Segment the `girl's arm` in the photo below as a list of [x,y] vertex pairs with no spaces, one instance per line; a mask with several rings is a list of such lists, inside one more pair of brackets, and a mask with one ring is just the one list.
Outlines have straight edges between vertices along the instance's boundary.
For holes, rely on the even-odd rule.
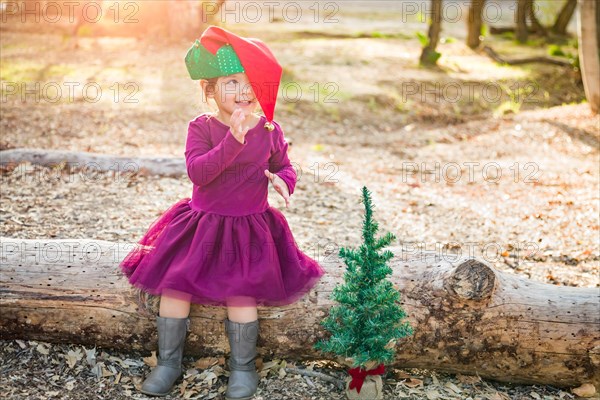
[[186,145],[185,156],[188,176],[193,183],[198,186],[207,185],[217,177],[228,167],[247,144],[239,142],[228,129],[225,138],[212,149],[208,131],[205,126],[191,121],[188,128],[188,133],[186,141]]
[[269,159],[269,171],[276,174],[285,181],[288,187],[290,195],[293,194],[297,179],[297,174],[289,159],[287,154],[289,145],[285,139],[284,133],[278,124],[273,121],[276,128],[273,132],[275,134],[274,141],[274,150]]

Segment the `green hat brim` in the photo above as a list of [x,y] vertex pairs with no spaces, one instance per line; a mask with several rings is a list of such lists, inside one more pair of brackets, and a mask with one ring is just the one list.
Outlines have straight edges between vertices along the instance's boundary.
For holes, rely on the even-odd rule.
[[198,39],[187,52],[185,59],[185,63],[189,74],[192,80],[209,79],[244,72],[244,69],[238,57],[233,48],[230,44],[226,44],[220,47],[214,55],[204,47]]

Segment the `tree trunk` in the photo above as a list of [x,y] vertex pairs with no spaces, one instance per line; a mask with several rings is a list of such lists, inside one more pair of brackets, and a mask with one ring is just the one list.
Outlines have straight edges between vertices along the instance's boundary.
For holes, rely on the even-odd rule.
[[528,0],[528,4],[527,4],[529,19],[530,17],[532,27],[535,32],[535,33],[546,36],[547,34],[546,30],[542,25],[537,18],[535,5],[534,0]]
[[600,108],[600,4],[595,0],[579,0],[579,13],[578,36],[579,43],[578,47],[582,77],[587,100],[593,113],[599,114]]
[[481,41],[480,39],[482,27],[482,11],[484,6],[485,0],[472,0],[471,4],[469,8],[469,12],[467,22],[467,27],[468,33],[467,40],[467,44],[470,48],[475,49],[480,45]]
[[440,36],[441,31],[442,13],[442,0],[431,0],[432,6],[432,14],[428,34],[428,43],[423,49],[420,58],[420,63],[426,65],[432,65],[436,64],[439,55],[436,51]]
[[552,28],[552,31],[557,34],[566,35],[566,31],[569,23],[575,10],[577,4],[577,0],[567,0],[563,7],[559,13]]
[[527,18],[529,6],[529,0],[518,0],[517,6],[516,21],[516,36],[517,40],[521,43],[525,43],[528,37],[528,33]]
[[[569,386],[590,382],[598,387],[600,383],[600,316],[598,312],[599,293],[597,288],[564,287],[536,282],[496,270],[477,260],[458,259],[450,261],[433,254],[412,254],[410,258],[398,248],[389,248],[397,255],[390,262],[393,272],[391,280],[402,293],[402,304],[416,333],[397,342],[395,366],[403,368],[425,368],[464,374],[478,374],[483,377],[507,382]],[[153,350],[157,346],[153,316],[156,308],[147,309],[118,270],[118,264],[132,247],[124,244],[93,240],[31,240],[4,238],[0,241],[2,264],[0,279],[2,317],[0,331],[4,339],[40,340],[116,348]],[[314,342],[327,334],[319,324],[334,302],[330,298],[333,288],[342,281],[346,265],[334,254],[317,257],[327,272],[317,286],[298,302],[286,307],[259,307],[261,330],[258,344],[260,355],[300,359],[328,358],[313,349]],[[223,355],[228,349],[222,322],[226,315],[226,308],[193,305],[191,315],[191,332],[188,336],[186,350],[188,354],[207,356]]]

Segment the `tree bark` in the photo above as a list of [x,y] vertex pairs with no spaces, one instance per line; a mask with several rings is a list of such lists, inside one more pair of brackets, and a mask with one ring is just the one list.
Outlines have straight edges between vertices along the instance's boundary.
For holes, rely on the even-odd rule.
[[535,0],[528,0],[527,6],[528,10],[528,14],[530,19],[533,30],[537,33],[544,36],[548,36],[546,30],[537,18],[536,11],[536,7],[534,1]]
[[563,7],[559,13],[552,28],[552,31],[557,34],[566,35],[567,27],[571,19],[577,5],[577,0],[567,0]]
[[518,0],[517,6],[516,19],[516,39],[521,43],[525,43],[528,37],[528,33],[527,18],[529,6],[529,0]]
[[432,8],[432,14],[428,32],[428,44],[423,49],[420,58],[420,63],[424,65],[434,65],[437,61],[436,48],[440,38],[442,18],[442,0],[431,0]]
[[[396,255],[390,262],[393,272],[391,280],[402,294],[402,304],[415,331],[414,335],[397,341],[395,366],[402,368],[425,368],[464,374],[478,374],[485,378],[517,383],[550,384],[563,387],[591,383],[600,386],[600,316],[598,312],[599,288],[564,287],[536,282],[496,270],[477,260],[449,259],[438,254],[406,254],[396,248],[390,248]],[[118,264],[132,247],[124,244],[90,240],[31,240],[4,238],[0,242],[2,265],[0,277],[0,302],[3,312],[0,329],[3,339],[40,340],[116,348],[154,350],[156,346],[155,308],[147,308],[118,270]],[[313,350],[314,343],[328,334],[319,325],[334,302],[330,299],[333,288],[343,280],[345,265],[334,253],[317,257],[327,272],[317,286],[298,302],[286,307],[259,307],[261,330],[258,345],[261,356],[303,359],[331,358]],[[205,356],[222,355],[229,349],[222,322],[226,315],[226,308],[193,305],[191,315],[191,331],[187,338],[186,353]]]
[[578,47],[582,77],[587,100],[593,113],[598,114],[600,111],[600,4],[595,0],[579,0],[580,7],[579,12],[578,37],[579,43]]
[[482,12],[485,0],[472,0],[469,8],[469,12],[467,22],[467,44],[470,48],[475,49],[480,45],[481,41],[480,39],[482,26]]

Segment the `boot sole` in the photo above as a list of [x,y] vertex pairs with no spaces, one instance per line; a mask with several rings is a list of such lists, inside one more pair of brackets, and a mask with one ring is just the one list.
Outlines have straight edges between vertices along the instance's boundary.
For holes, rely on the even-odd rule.
[[145,391],[140,389],[139,392],[150,396],[163,397],[165,397],[170,394],[173,390],[175,386],[183,381],[183,375],[181,375],[174,383],[170,390],[169,391],[162,393],[153,392]]
[[237,398],[229,397],[225,397],[226,400],[248,400],[252,399],[255,395],[254,393],[253,395],[244,397],[235,397]]
[[165,397],[170,394],[171,390],[169,392],[163,393],[157,393],[145,391],[140,390],[140,393],[142,393],[146,395],[160,397]]

